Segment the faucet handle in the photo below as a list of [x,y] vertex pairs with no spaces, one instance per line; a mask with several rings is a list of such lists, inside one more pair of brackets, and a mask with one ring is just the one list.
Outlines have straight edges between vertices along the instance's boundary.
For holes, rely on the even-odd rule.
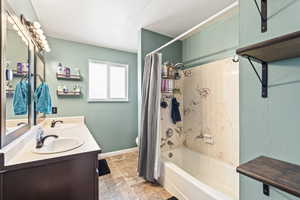
[[36,140],[41,140],[44,136],[44,131],[42,127],[40,126],[38,126],[36,132]]

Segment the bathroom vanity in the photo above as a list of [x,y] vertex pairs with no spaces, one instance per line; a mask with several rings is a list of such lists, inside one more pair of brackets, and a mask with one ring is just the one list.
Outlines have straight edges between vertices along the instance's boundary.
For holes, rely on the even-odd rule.
[[[16,144],[12,144],[4,148],[0,154],[0,200],[78,200],[98,200],[98,155],[101,151],[98,145],[85,125],[82,117],[82,123],[66,123],[62,124],[57,128],[51,128],[47,123],[50,119],[45,121],[45,135],[56,134],[60,138],[76,138],[83,142],[80,146],[72,150],[58,153],[44,153],[40,154],[35,152],[35,127],[29,132],[25,134],[23,138],[16,140]],[[49,144],[55,139],[50,138],[45,141],[45,145]],[[62,120],[67,122],[67,119]]]

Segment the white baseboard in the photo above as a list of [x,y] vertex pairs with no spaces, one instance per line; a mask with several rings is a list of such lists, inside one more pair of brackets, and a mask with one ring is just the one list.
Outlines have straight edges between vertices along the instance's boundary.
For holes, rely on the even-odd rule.
[[112,152],[102,153],[98,155],[98,159],[103,159],[108,157],[115,156],[127,153],[138,151],[138,147],[133,147],[135,148],[131,148],[117,151]]

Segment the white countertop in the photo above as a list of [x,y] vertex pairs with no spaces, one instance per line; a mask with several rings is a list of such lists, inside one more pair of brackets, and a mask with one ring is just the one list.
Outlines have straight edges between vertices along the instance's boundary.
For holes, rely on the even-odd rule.
[[[45,132],[45,135],[54,134],[58,135],[60,137],[74,137],[79,139],[84,142],[82,146],[72,150],[64,152],[52,154],[37,154],[33,152],[36,144],[35,135],[30,132],[26,142],[20,140],[20,143],[23,143],[17,151],[15,149],[13,155],[6,156],[4,151],[5,165],[6,167],[9,166],[27,163],[30,162],[38,161],[55,158],[85,153],[99,151],[101,150],[99,146],[96,142],[94,138],[84,123],[79,123],[72,121],[65,123],[65,122],[64,118],[58,118],[63,120],[65,124],[57,124],[57,127],[53,129],[48,126],[48,122],[46,128],[44,128]],[[51,141],[51,137],[44,142]],[[30,130],[33,131],[35,130]],[[14,144],[17,145],[19,144]]]

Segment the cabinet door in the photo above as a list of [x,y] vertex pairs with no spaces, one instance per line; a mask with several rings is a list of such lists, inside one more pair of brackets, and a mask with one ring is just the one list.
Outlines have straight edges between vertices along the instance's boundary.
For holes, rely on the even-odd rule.
[[96,158],[95,153],[91,155],[79,156],[75,159],[64,161],[48,164],[42,166],[7,172],[3,176],[3,200],[94,200],[98,198],[98,182],[95,181],[96,173]]

